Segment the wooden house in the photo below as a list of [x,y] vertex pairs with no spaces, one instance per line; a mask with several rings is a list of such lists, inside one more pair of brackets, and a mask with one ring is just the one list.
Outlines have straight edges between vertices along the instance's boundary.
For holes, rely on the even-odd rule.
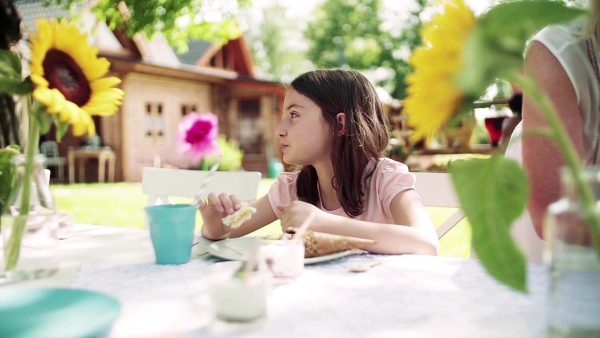
[[[96,33],[90,34],[90,43],[98,47],[100,56],[105,57],[111,62],[110,75],[119,77],[122,81],[121,88],[126,92],[123,104],[116,115],[108,117],[94,117],[98,134],[103,145],[111,148],[116,154],[116,180],[121,181],[141,181],[143,166],[169,166],[188,168],[195,166],[186,156],[177,153],[175,145],[177,127],[183,115],[193,111],[200,112],[213,112],[218,116],[220,133],[237,140],[244,151],[243,166],[245,170],[255,170],[267,173],[270,154],[279,154],[278,140],[275,135],[285,88],[282,84],[259,80],[254,77],[252,57],[243,36],[219,47],[203,41],[192,41],[189,45],[189,51],[184,54],[177,54],[160,35],[150,41],[139,35],[130,38],[121,32],[110,30],[104,22],[96,22],[91,14],[83,14],[80,26]],[[43,8],[42,1],[27,0],[16,2],[25,25],[30,29],[34,29],[34,18],[66,16],[56,7]],[[78,147],[85,142],[85,138],[76,138],[69,134],[59,144],[61,156],[67,157],[69,147]],[[95,180],[97,163],[86,163],[87,181]],[[52,132],[47,138],[54,138]]]

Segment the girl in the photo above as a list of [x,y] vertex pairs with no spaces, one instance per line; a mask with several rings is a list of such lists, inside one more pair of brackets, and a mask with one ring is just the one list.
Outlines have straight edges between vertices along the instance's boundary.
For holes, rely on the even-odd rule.
[[230,231],[232,237],[243,236],[268,224],[279,218],[283,229],[298,227],[310,212],[316,213],[310,228],[315,231],[375,240],[378,244],[365,248],[373,253],[392,254],[414,253],[436,255],[438,251],[438,240],[431,222],[414,189],[414,178],[405,165],[387,158],[382,158],[388,142],[387,120],[381,103],[371,83],[359,72],[342,70],[315,70],[301,75],[292,82],[285,96],[282,119],[276,131],[281,143],[284,162],[301,166],[300,171],[280,174],[268,194],[250,203],[257,210],[253,217],[238,228],[232,229],[222,224],[221,219],[239,209],[241,205],[235,196],[209,194],[207,203],[202,201],[199,208],[204,221],[202,236],[212,240],[224,239]]

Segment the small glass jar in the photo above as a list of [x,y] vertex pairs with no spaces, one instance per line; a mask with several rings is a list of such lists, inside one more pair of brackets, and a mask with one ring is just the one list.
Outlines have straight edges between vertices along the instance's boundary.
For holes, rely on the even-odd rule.
[[41,278],[54,275],[58,270],[59,263],[58,258],[58,228],[59,218],[56,213],[54,201],[48,185],[48,178],[43,167],[44,158],[41,154],[34,157],[29,199],[29,212],[25,215],[20,214],[22,205],[26,158],[23,154],[13,158],[17,184],[15,193],[6,213],[2,214],[0,218],[0,235],[2,242],[0,272],[4,271],[4,278],[13,281]]
[[[546,305],[548,337],[600,337],[600,260],[593,242],[591,229],[584,216],[584,208],[578,197],[576,186],[570,171],[566,167],[562,172],[563,197],[548,207],[545,232],[547,244],[544,256],[545,262],[550,268],[550,276],[548,296]],[[587,185],[591,188],[597,207],[600,200],[600,167],[586,167],[583,174]],[[596,215],[600,212],[596,206]]]

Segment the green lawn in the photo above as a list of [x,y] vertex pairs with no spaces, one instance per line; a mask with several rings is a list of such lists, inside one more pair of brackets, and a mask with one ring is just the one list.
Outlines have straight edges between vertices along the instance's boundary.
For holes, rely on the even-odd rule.
[[[94,183],[90,184],[50,185],[59,211],[73,215],[73,222],[130,228],[143,229],[144,215],[143,208],[146,204],[146,196],[142,194],[141,183],[106,183],[102,184]],[[468,257],[470,248],[470,228],[466,221],[462,221],[444,237],[440,241],[442,255],[460,257]],[[436,226],[442,223],[455,209],[449,208],[426,208]],[[254,234],[275,234],[280,232],[279,220],[259,230]],[[262,179],[259,191],[259,196],[266,194],[274,179]],[[174,202],[186,203],[192,201],[189,199],[174,199]],[[197,225],[201,226],[201,220],[198,216]]]

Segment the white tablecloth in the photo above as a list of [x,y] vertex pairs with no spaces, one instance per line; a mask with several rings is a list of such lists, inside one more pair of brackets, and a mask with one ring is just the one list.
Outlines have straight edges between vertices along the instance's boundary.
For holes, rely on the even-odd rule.
[[[351,256],[321,264],[306,266],[302,276],[291,283],[274,287],[268,298],[268,316],[262,329],[228,334],[226,336],[257,337],[539,337],[544,333],[544,304],[547,280],[546,268],[539,265],[530,265],[528,269],[529,293],[524,294],[513,291],[491,279],[477,260],[413,255],[391,256],[383,263],[364,273],[349,273],[348,267],[381,258],[375,255]],[[110,337],[182,336],[197,337],[223,336],[212,331],[208,296],[206,286],[206,269],[214,261],[203,256],[181,266],[160,266],[153,263],[153,254],[148,232],[105,227],[77,225],[73,228],[74,236],[61,242],[62,268],[58,275],[53,278],[22,283],[20,287],[69,285],[73,287],[104,292],[119,299],[124,308],[112,331]]]

